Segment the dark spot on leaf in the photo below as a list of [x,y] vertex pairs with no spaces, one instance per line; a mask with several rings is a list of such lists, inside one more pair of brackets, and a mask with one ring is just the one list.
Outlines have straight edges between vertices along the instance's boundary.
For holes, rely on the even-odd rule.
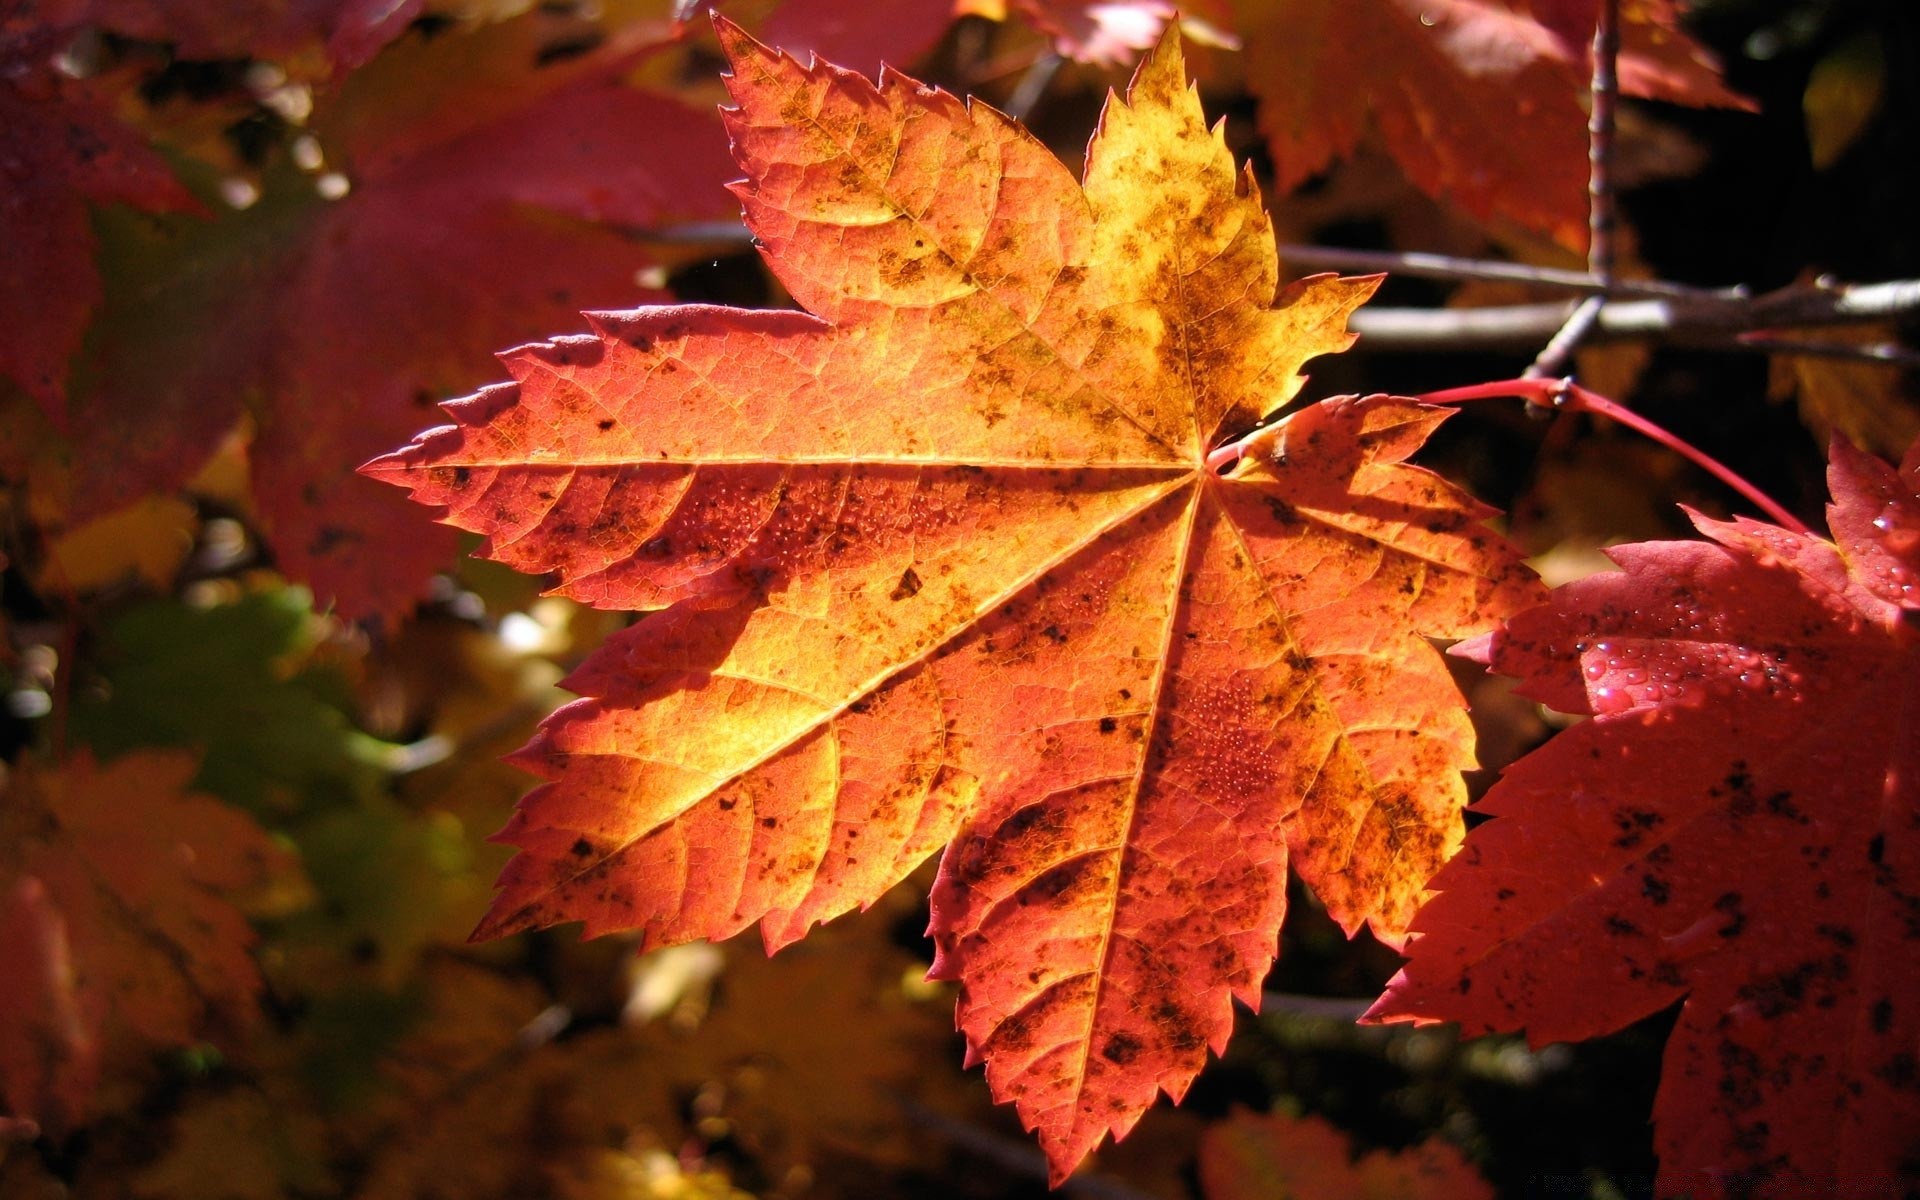
[[577,857],[587,857],[593,853],[592,843],[587,839],[583,837],[576,840],[571,847],[571,853]]
[[1100,719],[1099,724],[1099,731],[1104,734],[1115,732],[1118,724],[1116,718],[1109,716]]
[[1656,906],[1665,906],[1670,900],[1670,887],[1665,881],[1651,874],[1643,875],[1642,886],[1642,895]]
[[1742,898],[1739,893],[1729,892],[1718,897],[1714,903],[1714,908],[1729,918],[1727,922],[1719,931],[1721,937],[1730,939],[1738,936],[1743,932],[1746,920],[1742,905]]
[[1138,1039],[1124,1032],[1119,1032],[1110,1037],[1101,1052],[1103,1057],[1117,1065],[1127,1066],[1137,1058],[1144,1046]]
[[1893,1054],[1886,1063],[1875,1069],[1874,1074],[1897,1090],[1914,1090],[1920,1083],[1920,1060],[1912,1051]]
[[910,565],[903,572],[896,586],[890,594],[890,598],[895,601],[910,598],[918,594],[922,587],[922,581]]
[[329,553],[344,544],[363,541],[363,535],[356,531],[336,526],[328,525],[320,528],[310,542],[308,548],[309,553],[316,556]]
[[615,421],[610,418],[603,418],[596,423],[598,429],[603,432],[611,430],[615,426]]
[[585,56],[601,45],[605,39],[605,35],[596,32],[573,37],[560,39],[543,46],[536,52],[535,65],[544,66]]

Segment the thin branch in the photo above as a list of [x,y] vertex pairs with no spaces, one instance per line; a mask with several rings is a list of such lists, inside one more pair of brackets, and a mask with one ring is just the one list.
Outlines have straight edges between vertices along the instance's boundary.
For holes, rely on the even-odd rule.
[[[1881,321],[1920,314],[1920,279],[1848,285],[1824,283],[1791,287],[1759,296],[1707,295],[1679,298],[1609,301],[1599,310],[1590,338],[1595,341],[1652,341],[1726,349],[1769,350],[1765,343],[1749,343],[1742,335],[1787,328]],[[1351,327],[1365,338],[1364,348],[1377,351],[1524,350],[1552,337],[1571,317],[1575,304],[1547,303],[1465,309],[1361,308],[1351,318]],[[1868,354],[1865,359],[1883,359],[1884,355]]]
[[1614,144],[1618,83],[1616,66],[1619,49],[1619,0],[1605,0],[1600,4],[1592,48],[1593,63],[1590,89],[1589,148],[1589,230],[1588,271],[1610,291],[1615,272],[1615,208],[1611,166]]
[[[1282,243],[1277,249],[1281,260],[1290,269],[1366,274],[1379,272],[1448,281],[1483,281],[1515,283],[1553,290],[1591,293],[1603,290],[1602,281],[1585,272],[1528,265],[1495,259],[1475,259],[1421,252],[1396,252]],[[628,234],[640,240],[668,245],[750,245],[753,236],[739,221],[709,221],[627,229]],[[1703,296],[1744,297],[1744,289],[1710,289],[1663,281],[1623,280],[1613,284],[1613,293],[1624,296],[1685,298]]]
[[[1607,285],[1585,272],[1519,264],[1502,260],[1474,259],[1420,252],[1392,252],[1303,245],[1284,244],[1279,247],[1280,260],[1289,268],[1360,273],[1384,273],[1450,281],[1483,281],[1515,283],[1548,289],[1590,293],[1601,292]],[[1612,284],[1613,295],[1650,297],[1745,296],[1742,289],[1709,289],[1662,281],[1621,280]]]
[[1605,303],[1603,296],[1595,294],[1580,301],[1523,374],[1530,378],[1555,378],[1566,374],[1573,355],[1594,330]]
[[[1759,332],[1790,328],[1868,322],[1920,315],[1920,279],[1846,285],[1825,279],[1756,296],[1741,287],[1708,289],[1661,281],[1618,280],[1610,297],[1595,317],[1588,341],[1652,341],[1755,352],[1803,352],[1864,361],[1907,363],[1909,353],[1826,344],[1810,349],[1789,351],[1754,337]],[[1459,309],[1362,308],[1351,317],[1351,327],[1366,338],[1363,349],[1386,352],[1525,350],[1539,346],[1565,327],[1580,305],[1575,301]],[[1287,245],[1279,248],[1284,262],[1295,268],[1363,273],[1379,271],[1436,279],[1501,281],[1592,294],[1605,290],[1603,282],[1588,273],[1439,255]],[[659,243],[746,247],[752,235],[739,223],[715,221],[629,231],[636,237]]]
[[1920,352],[1891,342],[1864,343],[1806,340],[1757,333],[1739,336],[1742,347],[1777,355],[1827,358],[1885,364],[1905,368],[1920,368]]
[[1568,374],[1574,353],[1595,328],[1606,297],[1612,295],[1615,270],[1615,208],[1611,177],[1617,91],[1618,0],[1601,0],[1592,45],[1592,70],[1590,87],[1588,213],[1589,233],[1588,274],[1598,281],[1601,290],[1578,304],[1524,372],[1527,378],[1555,378]]
[[1364,998],[1332,998],[1268,990],[1262,993],[1260,1010],[1263,1016],[1278,1013],[1308,1019],[1354,1024],[1375,1001]]

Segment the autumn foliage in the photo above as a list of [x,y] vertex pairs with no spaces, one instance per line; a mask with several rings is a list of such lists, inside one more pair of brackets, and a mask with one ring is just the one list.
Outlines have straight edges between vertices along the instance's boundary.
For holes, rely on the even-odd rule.
[[[0,817],[0,1190],[91,1195],[452,1195],[679,1196],[923,1194],[981,1144],[1012,1163],[980,1095],[1011,1106],[1058,1187],[1091,1157],[1151,1194],[1480,1196],[1529,1184],[1450,1099],[1343,1099],[1290,1057],[1287,1029],[1510,1079],[1522,1109],[1554,1052],[1672,1011],[1637,1191],[1664,1196],[1786,1196],[1920,1187],[1920,443],[1893,376],[1792,375],[1827,457],[1825,529],[1704,515],[1729,499],[1571,414],[1510,465],[1520,433],[1369,378],[1349,351],[1383,278],[1291,269],[1292,211],[1424,231],[1543,271],[1587,241],[1590,78],[1667,105],[1756,113],[1669,3],[1259,0],[965,3],[470,6],[1,2],[0,395],[14,741]],[[1087,95],[1085,147],[881,62],[988,80]],[[1140,1126],[1159,1098],[1189,1095],[1212,1120]],[[1628,385],[1642,365],[1601,347],[1574,368]],[[1807,101],[1829,157],[1862,131]],[[755,924],[772,962],[715,945]],[[1301,1108],[1345,1111],[1357,1142]],[[986,1090],[928,1064],[983,1066]]]

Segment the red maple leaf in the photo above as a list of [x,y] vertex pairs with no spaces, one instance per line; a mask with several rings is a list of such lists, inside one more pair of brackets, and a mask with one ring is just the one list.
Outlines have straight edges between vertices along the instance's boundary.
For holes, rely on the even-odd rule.
[[[414,431],[437,399],[476,385],[491,369],[491,349],[541,332],[591,302],[625,302],[654,295],[635,276],[655,259],[625,230],[723,210],[729,165],[717,121],[668,97],[626,84],[619,73],[669,32],[665,22],[626,29],[613,38],[576,20],[536,12],[496,27],[400,43],[354,75],[314,113],[313,128],[348,192],[328,201],[291,170],[271,177],[260,204],[202,230],[177,230],[144,276],[132,269],[120,304],[110,303],[87,369],[93,386],[72,400],[75,426],[87,430],[86,453],[76,459],[76,509],[95,512],[143,493],[179,485],[244,411],[254,415],[253,491],[280,567],[350,614],[404,611],[453,557],[452,537],[409,528],[400,498],[355,485],[352,471],[371,454]],[[553,53],[585,37],[603,42],[593,54]]]
[[637,927],[645,946],[730,935],[757,921],[770,948],[877,897],[949,840],[932,902],[938,976],[962,980],[959,1021],[992,1086],[1038,1132],[1059,1179],[1108,1133],[1124,1134],[1163,1089],[1177,1098],[1231,1031],[1233,997],[1252,1005],[1274,954],[1291,865],[1344,925],[1396,937],[1432,871],[1456,843],[1471,730],[1429,637],[1458,637],[1537,595],[1535,581],[1481,524],[1488,511],[1406,460],[1443,415],[1407,399],[1346,397],[1303,408],[1270,434],[1286,451],[1215,472],[1208,449],[1287,403],[1306,358],[1347,347],[1346,319],[1374,282],[1317,277],[1275,297],[1279,266],[1257,189],[1205,124],[1171,32],[1103,117],[1083,184],[1008,118],[892,74],[876,84],[827,64],[803,67],[724,26],[745,217],[781,281],[810,314],[687,306],[590,315],[594,331],[506,355],[515,381],[448,406],[454,421],[366,468],[488,538],[487,553],[524,571],[557,573],[560,592],[605,607],[660,609],[612,640],[566,681],[583,699],[557,712],[517,760],[544,779],[500,836],[521,848],[477,937],[578,920],[590,934]]
[[1534,1043],[1601,1035],[1683,999],[1654,1113],[1662,1195],[1786,1196],[1868,1194],[1920,1182],[1920,619],[1920,444],[1897,471],[1836,440],[1830,473],[1832,542],[1750,521],[1694,521],[1710,541],[1631,544],[1607,551],[1623,570],[1572,583],[1476,648],[1495,670],[1521,678],[1524,693],[1562,711],[1594,714],[1510,768],[1478,808],[1493,816],[1432,884],[1440,893],[1416,918],[1409,962],[1371,1013],[1377,1020],[1458,1020],[1469,1033],[1524,1027]]
[[254,935],[234,898],[259,890],[291,868],[289,856],[241,812],[185,790],[196,766],[186,755],[142,751],[101,767],[83,756],[53,769],[26,761],[13,767],[0,806],[0,1015],[0,1097],[15,1116],[61,1132],[86,1119],[102,1066],[118,1052],[177,1046],[250,1020],[261,979],[249,953]]

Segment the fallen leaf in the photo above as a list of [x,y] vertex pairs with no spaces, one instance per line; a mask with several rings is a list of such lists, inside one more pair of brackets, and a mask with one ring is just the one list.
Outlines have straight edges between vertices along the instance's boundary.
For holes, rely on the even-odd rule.
[[1535,699],[1564,712],[1593,714],[1510,768],[1478,807],[1492,817],[1432,883],[1439,894],[1416,918],[1408,963],[1369,1014],[1376,1020],[1458,1021],[1469,1034],[1524,1026],[1533,1044],[1598,1036],[1684,999],[1667,1051],[1654,1117],[1660,1196],[1795,1196],[1914,1189],[1920,1147],[1920,679],[1920,445],[1898,471],[1836,440],[1830,469],[1832,542],[1750,521],[1693,520],[1710,541],[1635,543],[1607,551],[1621,569],[1568,584],[1472,650]]
[[1480,524],[1489,511],[1405,460],[1444,414],[1405,399],[1344,397],[1300,410],[1227,476],[1206,465],[1212,446],[1286,404],[1307,358],[1347,347],[1346,319],[1374,282],[1317,277],[1274,299],[1279,269],[1257,189],[1205,124],[1171,32],[1104,114],[1083,190],[1046,150],[1004,116],[894,75],[876,85],[825,63],[802,67],[723,25],[746,218],[780,280],[808,314],[680,306],[588,315],[595,331],[507,354],[516,381],[446,406],[455,422],[366,467],[488,538],[487,554],[527,572],[555,572],[560,593],[604,607],[662,609],[614,637],[565,682],[584,698],[555,714],[517,760],[545,779],[500,836],[521,848],[477,937],[579,919],[590,934],[637,927],[646,946],[729,935],[758,920],[771,948],[880,895],[951,838],[934,893],[935,975],[962,980],[960,1022],[996,1093],[1039,1130],[1057,1178],[1166,1091],[1177,1097],[1231,1030],[1233,996],[1253,1005],[1276,948],[1289,858],[1343,925],[1397,937],[1433,871],[1458,841],[1471,734],[1457,693],[1427,637],[1462,637],[1539,594],[1512,551]]

